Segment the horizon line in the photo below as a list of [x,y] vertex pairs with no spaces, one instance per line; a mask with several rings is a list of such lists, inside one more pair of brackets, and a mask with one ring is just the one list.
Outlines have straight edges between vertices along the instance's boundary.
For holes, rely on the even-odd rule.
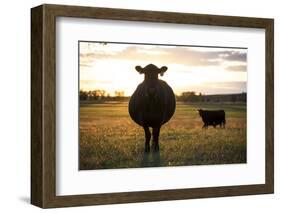
[[[202,96],[221,95],[234,95],[243,94],[247,94],[247,92],[242,92],[238,93],[219,93],[205,94],[201,93]],[[96,90],[79,90],[79,92],[87,92],[94,91]],[[184,91],[187,92],[195,92],[196,95],[199,96],[200,92],[190,91]],[[110,95],[109,97],[121,97],[119,96],[114,96]],[[180,96],[182,95],[175,94],[175,96]],[[130,96],[120,96],[123,97],[132,97]],[[106,94],[104,97],[108,97]]]

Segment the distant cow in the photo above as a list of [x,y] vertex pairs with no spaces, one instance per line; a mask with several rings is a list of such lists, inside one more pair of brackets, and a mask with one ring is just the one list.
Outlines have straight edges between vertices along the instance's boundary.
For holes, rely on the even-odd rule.
[[139,125],[143,127],[145,134],[145,152],[150,152],[150,145],[151,133],[149,127],[153,128],[152,129],[153,140],[152,147],[154,152],[159,152],[159,135],[161,126],[170,120],[173,115],[175,111],[176,104],[175,97],[174,93],[171,87],[164,81],[158,79],[159,73],[162,77],[165,71],[166,72],[168,68],[164,66],[160,68],[152,64],[150,64],[145,67],[137,66],[135,68],[140,74],[144,74],[144,81],[140,83],[135,91],[131,97],[129,103],[129,113],[133,121]]
[[225,128],[226,121],[225,118],[225,111],[223,110],[204,110],[200,109],[198,110],[200,117],[201,115],[202,120],[204,124],[202,127],[203,128],[208,128],[209,125],[211,125],[215,128],[218,124],[221,127]]

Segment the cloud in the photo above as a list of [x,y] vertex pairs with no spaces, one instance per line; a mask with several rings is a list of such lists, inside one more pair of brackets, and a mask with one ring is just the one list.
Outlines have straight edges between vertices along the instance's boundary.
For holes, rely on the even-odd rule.
[[231,71],[246,72],[247,70],[247,65],[233,65],[225,67],[225,70],[230,71]]
[[[80,53],[80,59],[81,63],[85,66],[87,64],[99,59],[109,59],[126,60],[143,61],[147,61],[147,63],[172,64],[180,64],[188,67],[193,66],[219,66],[223,64],[238,63],[242,64],[246,63],[247,55],[246,50],[240,50],[218,48],[217,50],[213,48],[211,49],[207,47],[194,47],[172,46],[151,46],[145,45],[123,44],[114,44],[108,43],[107,45],[103,45],[102,48],[99,46],[99,51],[87,52]],[[114,48],[113,47],[114,51],[110,48],[117,45],[126,45],[126,48]],[[237,70],[238,68],[231,67]]]
[[239,52],[231,51],[230,53],[226,55],[225,59],[228,61],[233,61],[242,62],[246,62],[247,58],[247,55],[244,51],[243,53]]

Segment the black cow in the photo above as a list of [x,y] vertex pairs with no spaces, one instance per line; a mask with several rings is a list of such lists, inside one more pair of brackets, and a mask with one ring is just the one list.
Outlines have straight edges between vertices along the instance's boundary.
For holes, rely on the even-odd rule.
[[208,128],[209,125],[211,125],[215,128],[218,124],[221,127],[225,128],[226,121],[225,118],[225,111],[223,110],[204,110],[200,109],[198,110],[200,117],[201,115],[202,120],[204,124],[202,127],[203,128]]
[[158,79],[158,74],[162,75],[169,69],[165,66],[159,68],[152,64],[150,64],[145,67],[137,66],[135,68],[140,74],[144,74],[144,81],[140,83],[135,91],[131,97],[129,103],[129,113],[133,121],[139,125],[143,127],[145,134],[145,152],[150,152],[150,145],[151,133],[149,127],[153,128],[152,129],[153,140],[152,147],[154,152],[159,152],[159,135],[161,126],[170,120],[173,115],[175,111],[176,104],[175,97],[174,93],[171,87],[164,81]]

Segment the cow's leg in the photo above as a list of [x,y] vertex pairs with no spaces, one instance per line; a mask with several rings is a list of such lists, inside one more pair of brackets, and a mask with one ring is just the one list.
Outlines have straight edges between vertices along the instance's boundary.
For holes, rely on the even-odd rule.
[[159,152],[159,139],[160,127],[153,127],[152,133],[153,135],[153,140],[152,147],[154,152]]
[[145,140],[146,138],[145,145],[145,151],[147,154],[150,150],[150,145],[151,133],[149,129],[149,127],[143,127],[145,132]]

